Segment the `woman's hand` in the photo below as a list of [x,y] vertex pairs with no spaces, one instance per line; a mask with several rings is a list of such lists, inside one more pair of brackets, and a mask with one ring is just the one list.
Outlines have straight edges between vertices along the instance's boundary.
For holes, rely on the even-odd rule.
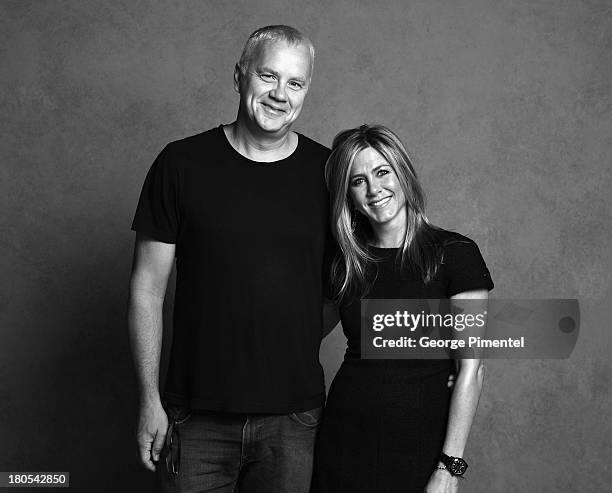
[[459,478],[452,476],[447,470],[436,469],[432,474],[424,490],[425,493],[458,493],[458,486]]

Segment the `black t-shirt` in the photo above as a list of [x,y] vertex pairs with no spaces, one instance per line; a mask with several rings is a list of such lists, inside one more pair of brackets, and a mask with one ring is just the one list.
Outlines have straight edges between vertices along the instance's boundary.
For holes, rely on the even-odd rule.
[[[445,299],[462,292],[481,289],[492,290],[494,286],[488,269],[476,243],[469,238],[454,232],[440,230],[434,235],[442,250],[442,262],[434,278],[425,285],[420,274],[410,269],[399,270],[398,248],[382,248],[370,247],[370,253],[379,260],[370,267],[376,270],[375,280],[365,298],[374,299]],[[361,307],[359,297],[342,303],[340,307],[341,322],[347,341],[346,360],[359,359],[361,351]],[[400,364],[406,366],[425,366],[433,364],[433,360],[403,360]]]
[[290,157],[271,163],[254,162],[239,154],[229,143],[220,127],[170,144],[164,148],[153,164],[144,183],[132,229],[159,241],[176,244],[177,275],[174,314],[174,332],[169,370],[164,396],[171,403],[189,405],[195,409],[253,413],[284,413],[304,411],[321,405],[324,400],[323,374],[318,358],[322,327],[322,265],[328,234],[328,198],[324,180],[324,165],[329,153],[327,148],[299,134],[298,146]]

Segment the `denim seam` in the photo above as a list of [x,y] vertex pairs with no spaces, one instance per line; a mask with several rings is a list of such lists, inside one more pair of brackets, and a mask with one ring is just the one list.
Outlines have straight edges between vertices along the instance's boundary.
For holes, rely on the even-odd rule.
[[193,412],[190,411],[183,419],[179,420],[175,420],[175,425],[181,425],[188,421],[191,417],[193,413]]
[[315,420],[314,423],[307,423],[302,420],[298,415],[298,413],[290,413],[289,416],[291,419],[306,427],[311,428],[316,428],[319,424],[321,419],[317,420],[309,411],[301,413],[299,414],[305,414],[314,420]]
[[244,424],[242,429],[241,440],[240,463],[239,467],[241,471],[246,461],[247,445],[246,440],[247,428],[249,424],[249,418],[247,417]]

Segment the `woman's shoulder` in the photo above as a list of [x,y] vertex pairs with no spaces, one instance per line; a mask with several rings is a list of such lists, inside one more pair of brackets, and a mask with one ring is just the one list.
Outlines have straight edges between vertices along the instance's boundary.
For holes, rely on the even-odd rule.
[[449,284],[447,291],[449,296],[465,291],[477,289],[484,289],[491,290],[494,286],[487,266],[476,242],[469,237],[453,231],[439,230],[437,234],[443,251],[441,266]]
[[441,264],[447,266],[451,264],[473,265],[474,263],[479,264],[483,262],[482,255],[478,246],[474,240],[467,236],[454,231],[441,229],[437,229],[435,233],[436,242],[441,253]]
[[432,230],[432,235],[436,243],[443,251],[459,249],[463,247],[471,247],[476,246],[476,243],[470,238],[457,232],[440,228],[436,228]]

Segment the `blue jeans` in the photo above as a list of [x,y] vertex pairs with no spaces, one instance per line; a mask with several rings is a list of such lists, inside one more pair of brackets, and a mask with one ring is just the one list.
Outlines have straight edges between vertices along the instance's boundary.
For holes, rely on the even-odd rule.
[[161,493],[229,492],[250,493],[308,493],[310,486],[315,438],[322,412],[321,407],[310,411],[282,415],[270,415],[196,411],[170,406],[167,411],[170,424],[167,439],[157,467],[156,478],[157,491]]

